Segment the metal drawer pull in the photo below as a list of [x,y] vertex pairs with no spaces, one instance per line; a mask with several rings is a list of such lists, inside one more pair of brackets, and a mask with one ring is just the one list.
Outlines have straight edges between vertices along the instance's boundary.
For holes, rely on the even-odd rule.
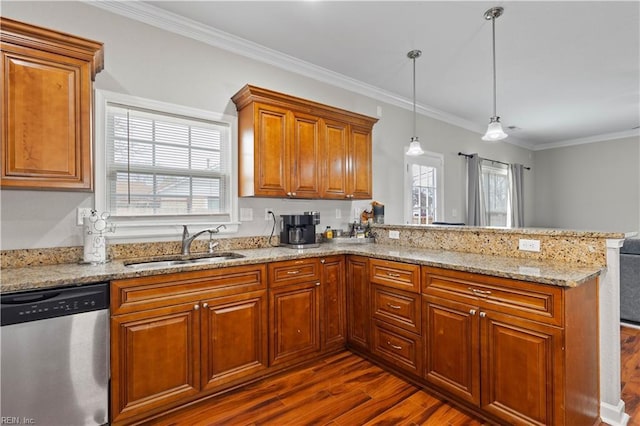
[[209,307],[208,306],[208,303],[204,302],[206,303],[203,303],[202,307],[205,308]]
[[486,313],[484,312],[480,312],[480,314],[479,314],[481,318],[485,318],[486,317]]
[[468,289],[478,296],[487,296],[491,295],[491,291],[485,291],[469,287]]
[[292,275],[300,273],[300,271],[298,270],[294,270],[296,271],[287,271],[287,274]]
[[194,310],[199,310],[200,308],[201,307],[197,304],[193,306]]
[[387,341],[387,345],[391,346],[392,348],[397,350],[401,350],[402,348],[403,347],[399,346],[393,344],[389,341]]
[[387,272],[387,274],[389,277],[393,277],[396,278],[400,277],[400,274],[395,273]]
[[401,309],[401,306],[390,304],[392,303],[387,303],[387,305],[389,308],[398,310]]
[[474,309],[472,309],[469,311],[470,315],[474,316],[476,314],[476,310]]
[[322,284],[319,282],[318,282],[314,285],[319,286]]

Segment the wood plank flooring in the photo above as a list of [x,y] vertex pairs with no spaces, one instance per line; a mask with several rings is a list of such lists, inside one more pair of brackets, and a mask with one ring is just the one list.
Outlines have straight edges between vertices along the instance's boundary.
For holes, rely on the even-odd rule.
[[625,403],[626,412],[631,416],[628,426],[640,426],[640,329],[627,327],[622,326],[621,329],[621,366],[622,390],[621,395],[622,399]]
[[[481,420],[461,411],[444,400],[436,398],[354,354],[343,352],[302,369],[257,383],[232,393],[166,416],[150,423],[155,426],[254,425],[317,425],[340,426],[369,425],[465,425],[472,426],[488,424]],[[622,372],[622,398],[625,402],[627,413],[632,416],[628,426],[640,426],[640,330],[621,326]]]

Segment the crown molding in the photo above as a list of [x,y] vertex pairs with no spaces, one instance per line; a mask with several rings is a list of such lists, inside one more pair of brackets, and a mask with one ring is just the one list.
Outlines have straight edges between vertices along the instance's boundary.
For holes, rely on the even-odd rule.
[[[413,111],[413,101],[377,87],[312,64],[294,57],[192,20],[145,3],[134,1],[103,1],[81,0],[87,4],[167,31],[187,37],[230,52],[286,70],[325,83],[369,97],[379,101]],[[473,122],[431,107],[416,104],[416,113],[483,135],[485,129]],[[514,140],[509,142],[531,149],[527,145]]]
[[556,148],[566,147],[606,141],[630,137],[636,137],[640,136],[640,129],[632,129],[625,131],[617,132],[580,138],[575,139],[544,144],[533,146],[530,149],[538,151]]

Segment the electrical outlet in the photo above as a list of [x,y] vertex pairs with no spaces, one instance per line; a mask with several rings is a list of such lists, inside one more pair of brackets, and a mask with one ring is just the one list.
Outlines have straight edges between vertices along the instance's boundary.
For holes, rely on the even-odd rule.
[[271,214],[270,212],[274,211],[271,208],[265,208],[265,220],[271,220],[272,218]]
[[389,233],[389,238],[392,239],[399,239],[400,235],[400,232],[396,230],[390,230]]
[[536,252],[540,252],[540,240],[523,239],[519,239],[519,250],[526,251]]
[[341,215],[341,211],[338,207],[335,212],[335,217],[336,219],[340,219],[342,217]]
[[90,208],[77,208],[77,214],[76,223],[79,227],[83,225],[83,218],[87,216],[90,216],[91,214],[92,209]]

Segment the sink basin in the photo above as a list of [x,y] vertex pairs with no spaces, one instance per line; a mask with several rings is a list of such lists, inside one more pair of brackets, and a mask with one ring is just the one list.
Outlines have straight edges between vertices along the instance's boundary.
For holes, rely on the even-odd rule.
[[149,260],[149,259],[141,261],[127,261],[124,263],[126,267],[133,268],[148,268],[155,267],[159,268],[177,266],[184,266],[200,264],[211,264],[244,257],[244,255],[231,252],[219,252],[221,253],[209,254],[202,256],[177,256],[157,258]]

